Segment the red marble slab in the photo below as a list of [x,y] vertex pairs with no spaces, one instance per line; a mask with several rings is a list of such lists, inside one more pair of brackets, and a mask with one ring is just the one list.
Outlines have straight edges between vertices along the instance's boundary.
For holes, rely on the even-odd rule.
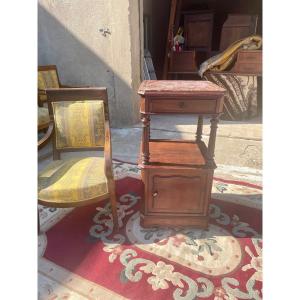
[[226,90],[213,83],[209,81],[200,81],[192,80],[188,81],[184,80],[146,80],[141,83],[137,94],[144,95],[154,95],[160,93],[160,94],[164,93],[169,94],[196,94],[204,92],[205,94],[210,92],[223,94]]

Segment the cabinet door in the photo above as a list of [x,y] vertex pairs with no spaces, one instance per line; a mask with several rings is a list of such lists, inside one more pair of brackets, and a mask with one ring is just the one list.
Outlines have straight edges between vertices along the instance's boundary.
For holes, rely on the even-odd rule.
[[190,174],[171,173],[173,172],[165,173],[153,173],[150,177],[148,196],[148,211],[154,213],[160,213],[195,214],[206,215],[207,211],[208,196],[210,195],[211,184],[207,173]]

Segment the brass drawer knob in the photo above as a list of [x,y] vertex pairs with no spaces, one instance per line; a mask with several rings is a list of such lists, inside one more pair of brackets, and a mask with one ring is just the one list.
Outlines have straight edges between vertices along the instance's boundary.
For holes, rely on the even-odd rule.
[[154,191],[153,195],[152,193],[153,197],[156,197],[158,194],[157,190],[155,193]]

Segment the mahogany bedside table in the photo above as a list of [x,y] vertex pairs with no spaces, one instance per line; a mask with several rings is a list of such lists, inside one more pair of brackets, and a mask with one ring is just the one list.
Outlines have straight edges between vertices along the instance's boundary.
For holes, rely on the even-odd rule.
[[[218,119],[223,109],[224,96],[225,90],[208,81],[149,80],[141,82],[138,93],[141,97],[140,110],[143,129],[139,166],[141,169],[145,198],[142,209],[141,225],[145,227],[158,226],[189,226],[207,228],[208,224],[208,210],[211,193],[213,174],[216,167],[214,160],[214,151]],[[150,117],[154,114],[199,114],[196,137],[194,141],[180,140],[150,139]],[[203,116],[211,116],[211,128],[208,146],[202,141]]]

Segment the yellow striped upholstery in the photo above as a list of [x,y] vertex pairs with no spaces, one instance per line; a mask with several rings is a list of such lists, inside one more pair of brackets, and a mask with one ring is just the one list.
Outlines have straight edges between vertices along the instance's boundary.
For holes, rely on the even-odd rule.
[[44,71],[38,71],[38,87],[39,89],[54,88],[59,88],[59,83],[57,75],[56,70],[46,70]]
[[89,157],[87,158],[74,158],[66,160],[57,160],[52,162],[39,174],[38,183],[38,198],[44,201],[56,203],[80,202],[98,197],[108,193],[107,180],[104,171],[104,158],[100,157]]
[[49,123],[50,121],[49,113],[48,108],[42,107],[38,107],[38,126],[44,125]]
[[[59,83],[57,74],[56,70],[46,70],[42,71],[38,71],[38,89],[55,88],[59,88]],[[47,101],[47,96],[45,95],[41,95],[39,96],[41,101]]]
[[103,101],[93,101],[85,100],[83,101],[70,101],[54,102],[52,103],[55,126],[56,138],[56,145],[57,149],[68,148],[80,148],[99,147],[103,147],[105,142],[105,124],[104,105]]

